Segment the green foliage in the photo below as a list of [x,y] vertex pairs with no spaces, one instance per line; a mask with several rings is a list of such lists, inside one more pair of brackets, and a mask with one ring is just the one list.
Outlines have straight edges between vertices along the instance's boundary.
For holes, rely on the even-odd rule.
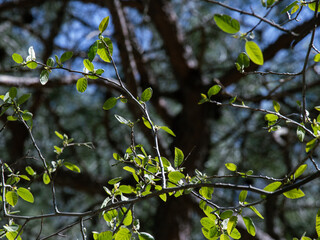
[[221,14],[215,14],[214,16],[214,20],[219,28],[225,32],[230,34],[234,34],[240,31],[240,25],[238,21],[234,19],[233,20],[230,16]]
[[111,98],[107,99],[103,105],[103,109],[105,110],[109,110],[115,106],[117,102],[117,98],[113,97],[109,97]]
[[229,171],[236,171],[237,170],[237,166],[233,163],[226,163],[225,166]]
[[284,196],[290,199],[297,199],[305,196],[304,192],[300,189],[293,189],[287,192],[283,193]]
[[263,65],[264,63],[263,53],[262,52],[258,45],[254,42],[252,41],[247,41],[245,45],[246,52],[251,60],[253,62],[258,65]]
[[150,100],[152,96],[153,91],[152,88],[148,87],[150,88],[145,89],[142,94],[140,99],[142,102],[146,102]]
[[183,150],[178,149],[180,148],[175,147],[174,162],[174,167],[177,168],[182,164],[184,159],[184,155],[182,151]]
[[109,16],[106,17],[100,22],[99,27],[100,34],[101,34],[105,31],[108,26],[109,22]]
[[243,72],[244,72],[244,68],[246,68],[250,66],[250,60],[247,54],[243,52],[241,53],[240,53],[235,64],[236,64],[236,67],[238,71]]
[[77,88],[78,92],[82,93],[85,92],[86,88],[87,90],[87,83],[88,85],[87,80],[84,76],[83,78],[78,79],[76,85],[76,90]]

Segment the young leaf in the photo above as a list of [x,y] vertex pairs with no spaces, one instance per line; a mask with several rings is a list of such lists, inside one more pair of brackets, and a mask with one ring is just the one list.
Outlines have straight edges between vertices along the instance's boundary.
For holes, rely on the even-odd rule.
[[266,114],[265,116],[265,120],[269,122],[274,122],[278,120],[278,116],[274,114]]
[[305,195],[301,189],[293,189],[287,192],[283,193],[284,196],[290,199],[295,199],[300,198],[305,196]]
[[95,57],[97,53],[98,45],[98,40],[94,42],[89,48],[88,53],[88,57],[89,61],[91,61],[92,62]]
[[152,128],[148,120],[143,117],[142,118],[143,122],[146,127],[150,129]]
[[225,32],[230,34],[234,34],[238,32],[240,29],[240,25],[238,21],[234,19],[227,15],[215,14],[214,16],[214,20],[219,28]]
[[239,197],[239,202],[245,202],[247,195],[248,192],[245,190],[244,190],[240,192]]
[[99,26],[99,30],[101,34],[105,31],[108,25],[109,21],[109,16],[105,17],[100,23]]
[[60,60],[61,64],[62,63],[68,60],[73,56],[73,52],[69,51],[65,52],[64,52],[61,57]]
[[177,168],[180,166],[184,159],[184,155],[182,151],[179,148],[175,147],[174,163],[174,167]]
[[320,210],[318,210],[316,217],[316,232],[319,239],[320,236]]
[[281,14],[285,13],[289,11],[296,5],[297,5],[298,1],[294,1],[294,2],[290,4],[287,6],[286,7],[286,8],[281,11]]
[[239,66],[239,69],[238,69],[241,73],[244,69],[245,68],[250,66],[250,60],[247,54],[243,52],[241,53],[240,53],[238,57],[236,62]]
[[130,240],[131,238],[131,234],[130,230],[124,227],[120,227],[120,230],[115,234],[115,238],[113,239],[118,240]]
[[230,235],[231,238],[236,239],[241,239],[241,233],[235,228],[234,228]]
[[106,47],[102,41],[100,41],[98,42],[98,46],[97,53],[103,61],[107,62],[111,62],[111,57],[113,53],[113,45],[110,39],[108,38],[103,38],[103,40],[107,45],[111,56],[109,56],[108,52],[106,48]]
[[124,118],[120,116],[115,114],[115,118],[121,123],[127,125],[129,124],[129,121]]
[[247,229],[247,231],[250,235],[255,236],[256,232],[255,230],[255,226],[251,218],[247,217],[243,217],[243,220]]
[[33,167],[27,166],[25,169],[27,173],[31,176],[32,176],[36,175],[35,171],[31,168]]
[[28,202],[32,203],[34,202],[34,198],[32,194],[28,189],[21,187],[17,189],[17,194],[24,200]]
[[227,231],[230,236],[232,232],[233,231],[237,224],[238,220],[237,216],[231,216],[228,222],[227,227]]
[[265,219],[264,218],[258,210],[253,206],[249,206],[250,209],[255,213],[257,213],[255,214],[261,218],[261,219]]
[[297,132],[297,136],[300,142],[303,142],[304,140],[305,135],[305,131],[302,127],[298,126],[297,129],[296,134]]
[[139,240],[154,240],[154,238],[151,234],[144,232],[140,232],[138,236],[139,238]]
[[185,175],[182,173],[178,171],[173,171],[169,173],[168,176],[169,180],[174,183],[178,183],[181,179],[185,178]]
[[272,183],[271,183],[267,185],[264,189],[264,190],[269,192],[273,192],[279,188],[282,184],[282,183],[277,181]]
[[47,70],[42,70],[40,76],[40,82],[43,86],[44,85],[48,82],[49,76],[49,71]]
[[150,87],[146,89],[145,89],[142,94],[141,97],[141,101],[146,102],[150,100],[152,96],[153,91],[151,87]]
[[220,236],[220,240],[230,240],[229,236],[227,234],[223,234]]
[[[310,1],[313,2],[308,4],[309,9],[313,10],[311,11],[316,11],[316,2],[314,2]],[[317,11],[319,12],[320,11],[319,6],[318,7]]]
[[314,57],[314,61],[316,62],[320,62],[320,54],[316,54]]
[[26,109],[22,114],[22,116],[23,120],[27,121],[31,119],[32,119],[33,115],[32,113],[27,111]]
[[307,153],[312,149],[315,147],[317,139],[316,138],[311,140],[306,144],[306,148],[305,149]]
[[176,137],[176,136],[173,131],[169,128],[165,126],[161,126],[160,129],[164,130],[164,131],[173,136]]
[[280,104],[278,102],[274,101],[273,102],[273,106],[275,111],[278,112],[280,111]]
[[29,56],[28,54],[27,61],[36,60],[35,52],[33,46],[30,46],[28,50]]
[[200,195],[209,200],[211,200],[213,192],[214,192],[214,188],[212,187],[201,187],[199,191]]
[[247,41],[245,45],[246,52],[251,60],[253,62],[258,65],[263,65],[264,61],[262,52],[258,45],[255,42],[251,41]]
[[8,203],[12,206],[14,207],[17,203],[18,199],[18,194],[14,191],[9,191],[5,193],[6,202]]
[[70,170],[75,172],[80,173],[80,168],[74,164],[69,162],[63,162],[63,165]]
[[83,78],[78,79],[76,84],[76,88],[78,92],[82,93],[86,91],[88,82],[87,83],[87,79],[83,77]]
[[43,175],[43,181],[45,185],[46,183],[46,185],[50,183],[50,181],[51,181],[49,176],[47,172],[46,171]]
[[117,102],[117,98],[113,97],[109,97],[111,98],[107,99],[103,105],[103,109],[105,110],[109,110],[115,106]]
[[221,219],[224,220],[230,218],[233,214],[234,212],[231,210],[227,210],[223,212],[222,212],[220,216]]
[[83,62],[84,65],[87,70],[91,72],[94,72],[94,66],[90,60],[88,59],[84,59]]
[[225,166],[229,171],[236,171],[237,170],[237,166],[235,164],[231,163],[226,163]]
[[209,229],[213,227],[214,225],[215,227],[215,221],[212,220],[208,217],[203,217],[200,221],[201,225],[206,228]]
[[214,95],[218,94],[220,92],[221,88],[221,86],[219,85],[215,85],[213,86],[209,89],[207,93],[208,97],[209,98]]
[[50,67],[53,67],[55,62],[54,63],[54,59],[51,57],[50,56],[47,60],[46,64]]
[[23,62],[23,60],[22,56],[16,53],[14,53],[13,55],[12,53],[12,58],[15,62],[19,64]]
[[17,101],[17,104],[20,105],[24,103],[25,102],[30,98],[31,94],[26,94],[22,95]]
[[113,185],[121,181],[122,179],[122,177],[117,177],[108,181],[108,184]]
[[27,65],[28,68],[32,69],[36,69],[37,67],[37,63],[35,62],[28,62]]
[[305,164],[301,165],[295,172],[294,175],[291,176],[292,180],[293,178],[296,179],[302,175],[303,173],[307,168],[307,164]]
[[18,119],[18,117],[14,116],[7,116],[7,120],[10,121],[17,121]]
[[9,95],[11,99],[14,99],[16,97],[17,93],[17,88],[13,87],[12,86],[9,90]]

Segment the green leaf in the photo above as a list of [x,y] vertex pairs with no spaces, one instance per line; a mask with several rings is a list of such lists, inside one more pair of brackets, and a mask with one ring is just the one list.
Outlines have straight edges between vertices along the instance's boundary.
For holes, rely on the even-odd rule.
[[120,227],[119,231],[115,234],[115,240],[130,240],[131,236],[131,234],[130,230],[124,227]]
[[92,62],[95,57],[97,53],[98,45],[98,40],[94,42],[89,48],[88,53],[88,57],[89,61],[91,61]]
[[209,101],[209,100],[205,94],[201,93],[201,98],[199,102],[198,103],[198,104],[202,104]]
[[214,192],[214,188],[212,187],[201,187],[199,191],[200,195],[209,200],[211,200],[213,192]]
[[90,60],[88,59],[84,59],[83,62],[84,65],[87,70],[91,72],[94,72],[94,66]]
[[138,236],[139,238],[139,240],[154,240],[154,238],[151,234],[144,232],[140,232]]
[[208,98],[210,98],[210,97],[219,93],[221,89],[221,86],[219,85],[215,85],[213,86],[208,90],[207,95],[208,93]]
[[250,66],[250,60],[247,54],[243,52],[241,53],[240,53],[238,57],[236,62],[239,66],[239,69],[238,69],[241,73],[244,69],[245,68]]
[[17,104],[20,105],[24,103],[25,102],[30,98],[31,94],[27,93],[29,94],[24,94],[17,100]]
[[68,162],[63,162],[63,165],[70,170],[75,172],[79,173],[81,172],[79,167],[76,165],[72,163]]
[[10,232],[14,232],[18,230],[19,230],[19,225],[15,224],[10,224],[12,225],[4,225],[3,227],[6,231]]
[[113,239],[113,235],[111,231],[104,231],[106,232],[102,232],[98,234],[97,234],[96,238],[93,239],[97,240],[111,240]]
[[248,192],[245,190],[244,190],[240,192],[239,197],[239,202],[245,202],[247,195]]
[[113,185],[121,181],[122,179],[122,177],[118,177],[114,178],[108,181],[108,184]]
[[35,171],[31,168],[33,167],[27,166],[25,169],[27,173],[31,176],[32,176],[36,175]]
[[115,106],[117,102],[117,98],[113,97],[109,97],[111,98],[107,99],[103,105],[103,109],[105,110],[109,110]]
[[237,170],[237,166],[233,163],[226,163],[225,166],[229,171],[236,171]]
[[34,202],[34,198],[32,194],[28,189],[21,187],[17,189],[17,194],[24,200],[28,202],[32,203]]
[[[311,11],[316,11],[316,2],[311,2],[313,3],[308,4],[309,9],[313,10]],[[318,9],[317,9],[319,13],[320,9],[319,10],[320,5],[319,7],[320,3],[318,6]]]
[[278,112],[280,111],[280,104],[278,102],[274,101],[273,102],[273,106],[275,111]]
[[37,63],[35,62],[30,61],[27,63],[27,67],[31,69],[36,69],[37,67]]
[[62,141],[64,139],[63,135],[58,132],[59,131],[55,131],[56,136],[60,138]]
[[278,120],[278,116],[274,114],[266,114],[265,116],[265,120],[269,122],[274,122]]
[[18,237],[18,232],[16,231],[14,232],[8,232],[4,235],[6,236],[8,240],[22,240],[20,234],[22,233],[20,233]]
[[307,164],[304,164],[300,166],[299,167],[291,177],[291,179],[296,179],[302,175],[303,173],[307,168]]
[[284,196],[290,199],[297,199],[305,196],[305,195],[301,189],[293,189],[287,192],[283,193]]
[[169,173],[168,176],[169,180],[174,183],[178,183],[181,179],[185,178],[185,175],[182,173],[178,171],[173,171]]
[[245,45],[246,52],[251,60],[253,62],[258,65],[263,65],[264,61],[262,52],[258,45],[255,42],[251,41],[247,41]]
[[221,234],[220,239],[221,240],[230,240],[229,236],[226,234]]
[[250,209],[258,216],[262,219],[264,219],[264,218],[258,210],[253,206],[249,206]]
[[228,210],[226,211],[225,211],[220,214],[220,218],[223,220],[230,218],[233,214],[234,212],[232,210]]
[[239,231],[235,228],[234,228],[230,235],[231,238],[236,239],[241,239],[241,235]]
[[19,64],[23,62],[23,60],[22,56],[16,53],[14,53],[13,55],[12,53],[12,58],[15,62]]
[[127,226],[131,225],[133,220],[132,213],[132,212],[133,211],[129,210],[123,222],[124,225]]
[[307,153],[315,147],[317,139],[316,138],[311,140],[306,144],[305,152],[306,150]]
[[50,56],[47,60],[46,65],[50,67],[53,67],[55,62],[53,58],[51,57]]
[[240,25],[238,21],[234,19],[233,20],[230,16],[226,15],[219,14],[215,14],[214,16],[214,20],[219,28],[225,32],[230,34],[234,34],[238,32],[240,29]]
[[273,192],[279,188],[282,184],[282,183],[277,181],[272,183],[271,183],[267,185],[264,189],[264,190],[269,192]]
[[111,62],[111,57],[113,53],[113,45],[110,39],[108,38],[103,38],[104,42],[107,44],[111,56],[109,56],[108,52],[106,48],[106,47],[102,41],[100,41],[98,42],[98,46],[97,53],[103,61],[107,62]]
[[232,232],[233,231],[237,224],[238,220],[237,216],[231,216],[228,222],[227,227],[227,231],[230,236]]
[[316,54],[314,57],[314,61],[316,62],[320,62],[320,54]]
[[130,194],[134,192],[135,191],[133,187],[128,185],[121,185],[119,188],[120,191],[125,194]]
[[183,150],[178,149],[180,148],[175,147],[174,163],[174,167],[177,168],[181,165],[184,159],[184,155],[182,151]]
[[152,96],[153,92],[152,88],[150,87],[146,89],[145,89],[142,94],[141,97],[141,101],[146,102],[150,100]]
[[146,127],[150,129],[152,128],[148,120],[143,117],[142,118],[143,122]]
[[106,29],[108,25],[109,21],[109,16],[106,17],[100,22],[99,27],[100,34],[102,34]]
[[27,121],[31,119],[32,119],[33,115],[31,112],[25,111],[22,113],[22,116],[23,120]]
[[243,217],[243,220],[247,229],[247,231],[250,235],[255,236],[256,232],[255,230],[255,226],[251,218],[247,217]]
[[114,114],[116,115],[114,115],[117,120],[121,123],[126,125],[130,124],[128,123],[130,122],[121,116]]
[[287,6],[286,7],[286,8],[281,11],[281,14],[285,13],[291,10],[298,2],[299,1],[294,1],[294,2],[290,4]]
[[68,60],[73,56],[73,52],[69,51],[65,52],[64,52],[61,57],[60,60],[61,64],[62,63]]
[[200,221],[201,225],[207,229],[209,229],[215,226],[215,221],[214,221],[208,217],[203,217]]
[[9,191],[5,193],[6,202],[8,203],[12,206],[14,207],[17,203],[18,199],[18,194],[14,191]]
[[10,121],[14,121],[18,120],[18,117],[14,116],[7,116],[7,120]]
[[320,236],[320,210],[318,210],[316,217],[316,232],[319,239]]
[[164,130],[164,131],[173,136],[176,137],[176,136],[173,131],[169,128],[165,126],[161,126],[160,129]]
[[43,175],[43,181],[45,185],[46,183],[46,185],[50,183],[50,181],[51,181],[49,176],[47,172],[46,171]]
[[10,98],[14,99],[16,97],[17,93],[17,88],[13,87],[12,86],[9,90],[9,94]]
[[83,78],[78,79],[76,84],[76,88],[78,92],[82,93],[85,92],[86,88],[87,90],[87,86],[88,82],[87,84],[87,79],[83,77]]
[[48,82],[49,78],[49,71],[47,70],[42,70],[40,74],[40,82],[43,86],[44,85]]
[[296,133],[297,133],[297,136],[300,142],[303,142],[304,140],[305,135],[305,131],[302,127],[298,126]]

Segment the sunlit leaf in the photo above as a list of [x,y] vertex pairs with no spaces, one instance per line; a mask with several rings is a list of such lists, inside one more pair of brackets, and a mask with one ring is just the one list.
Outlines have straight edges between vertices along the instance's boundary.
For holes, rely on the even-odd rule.
[[14,53],[13,55],[12,53],[12,58],[15,62],[19,64],[23,62],[23,60],[22,56],[16,53]]
[[169,128],[165,126],[161,126],[160,129],[161,129],[173,136],[176,137],[176,136],[173,131]]
[[243,220],[247,229],[247,231],[250,235],[254,236],[256,235],[255,226],[251,218],[247,217],[243,217]]
[[219,93],[221,89],[221,86],[219,85],[215,85],[213,86],[208,90],[207,95],[208,93],[208,98],[210,98],[210,97]]
[[175,147],[174,162],[174,167],[177,168],[180,166],[184,159],[184,155],[182,151],[183,150],[178,149],[180,148]]
[[304,140],[305,135],[305,131],[302,127],[298,126],[297,129],[296,133],[298,138],[300,142],[303,142]]
[[81,172],[79,167],[76,165],[72,163],[68,162],[63,162],[63,165],[70,170],[75,172],[79,173]]
[[51,181],[49,176],[48,173],[45,172],[43,175],[43,181],[45,185],[46,183],[46,185],[50,183],[50,181]]
[[290,4],[287,6],[286,7],[286,8],[281,11],[281,14],[285,13],[289,11],[296,5],[297,5],[298,1],[294,1],[294,2]]
[[87,83],[88,85],[87,79],[83,77],[83,78],[78,79],[76,85],[77,91],[81,93],[85,92],[85,91],[87,88]]
[[295,199],[300,198],[305,196],[304,192],[300,189],[293,189],[287,192],[283,193],[283,195],[290,199]]
[[107,99],[103,105],[103,109],[105,110],[109,110],[115,106],[117,102],[117,98],[113,97],[109,97],[111,98]]
[[115,178],[114,178],[108,181],[108,184],[113,185],[121,181],[122,177],[117,177]]
[[220,217],[222,220],[230,218],[233,214],[234,212],[231,210],[227,210],[223,212],[220,214]]
[[226,163],[225,166],[229,171],[236,171],[237,170],[237,166],[233,163]]
[[248,192],[246,190],[242,190],[239,195],[239,202],[245,202],[247,195]]
[[154,240],[154,238],[151,234],[144,232],[140,232],[138,236],[139,238],[139,240]]
[[214,188],[212,187],[201,187],[199,191],[200,195],[209,200],[212,198],[212,195],[214,191]]
[[99,26],[99,30],[101,34],[105,31],[108,25],[109,21],[109,16],[105,17],[100,23]]
[[131,236],[131,234],[130,230],[124,227],[120,227],[119,231],[115,234],[115,240],[130,240]]
[[320,210],[318,210],[316,217],[316,232],[319,239],[320,236]]
[[130,122],[121,116],[115,114],[115,118],[121,123],[126,125],[130,124],[128,123]]
[[107,45],[111,56],[109,56],[107,49],[104,43],[101,41],[98,42],[98,46],[97,53],[103,61],[107,62],[111,62],[111,57],[113,53],[113,45],[110,39],[108,38],[103,38],[103,40],[106,44]]
[[273,192],[279,188],[282,184],[282,183],[277,181],[272,183],[271,183],[267,185],[264,189],[264,190],[269,192]]
[[21,187],[17,189],[17,194],[24,200],[28,202],[32,203],[34,202],[34,198],[32,193],[28,190],[28,189]]
[[296,179],[302,175],[305,170],[306,170],[308,165],[307,164],[303,164],[300,166],[299,167],[295,172],[294,175],[291,176],[291,179],[294,179],[292,178]]
[[87,70],[91,72],[94,72],[94,66],[90,60],[88,59],[84,59],[83,62],[84,65]]
[[275,111],[278,112],[280,111],[280,104],[278,102],[274,101],[273,102],[273,106]]
[[145,89],[142,94],[140,99],[142,100],[140,101],[146,102],[150,100],[152,96],[153,92],[152,88],[148,87],[150,88]]
[[168,176],[169,180],[174,183],[178,183],[181,179],[185,178],[185,175],[182,173],[178,171],[173,171],[169,173]]
[[230,16],[226,15],[219,14],[215,14],[214,16],[214,20],[219,28],[222,30],[227,33],[233,34],[237,33],[240,29],[240,25],[238,21],[234,19],[233,20]]
[[258,210],[253,206],[249,206],[250,209],[255,213],[257,213],[255,214],[261,218],[261,219],[265,219],[264,218]]
[[69,51],[65,52],[64,52],[61,57],[60,60],[61,64],[62,63],[68,60],[73,56],[73,52]]
[[317,140],[316,138],[311,140],[306,144],[306,149],[305,147],[306,152],[308,152],[315,147]]
[[20,105],[24,103],[25,102],[30,98],[31,94],[27,93],[29,94],[24,94],[17,100],[17,104]]
[[14,207],[17,203],[18,199],[18,194],[14,191],[9,191],[5,193],[6,202],[8,203],[12,206]]
[[263,56],[263,54],[260,48],[259,47],[255,42],[251,41],[247,41],[245,45],[246,52],[251,60],[253,62],[258,65],[263,65],[264,61]]
[[33,167],[27,166],[25,169],[27,173],[31,176],[32,176],[36,175],[35,171],[31,168]]
[[230,235],[236,226],[238,221],[238,220],[237,216],[231,216],[228,222],[227,227],[227,231],[229,235]]

